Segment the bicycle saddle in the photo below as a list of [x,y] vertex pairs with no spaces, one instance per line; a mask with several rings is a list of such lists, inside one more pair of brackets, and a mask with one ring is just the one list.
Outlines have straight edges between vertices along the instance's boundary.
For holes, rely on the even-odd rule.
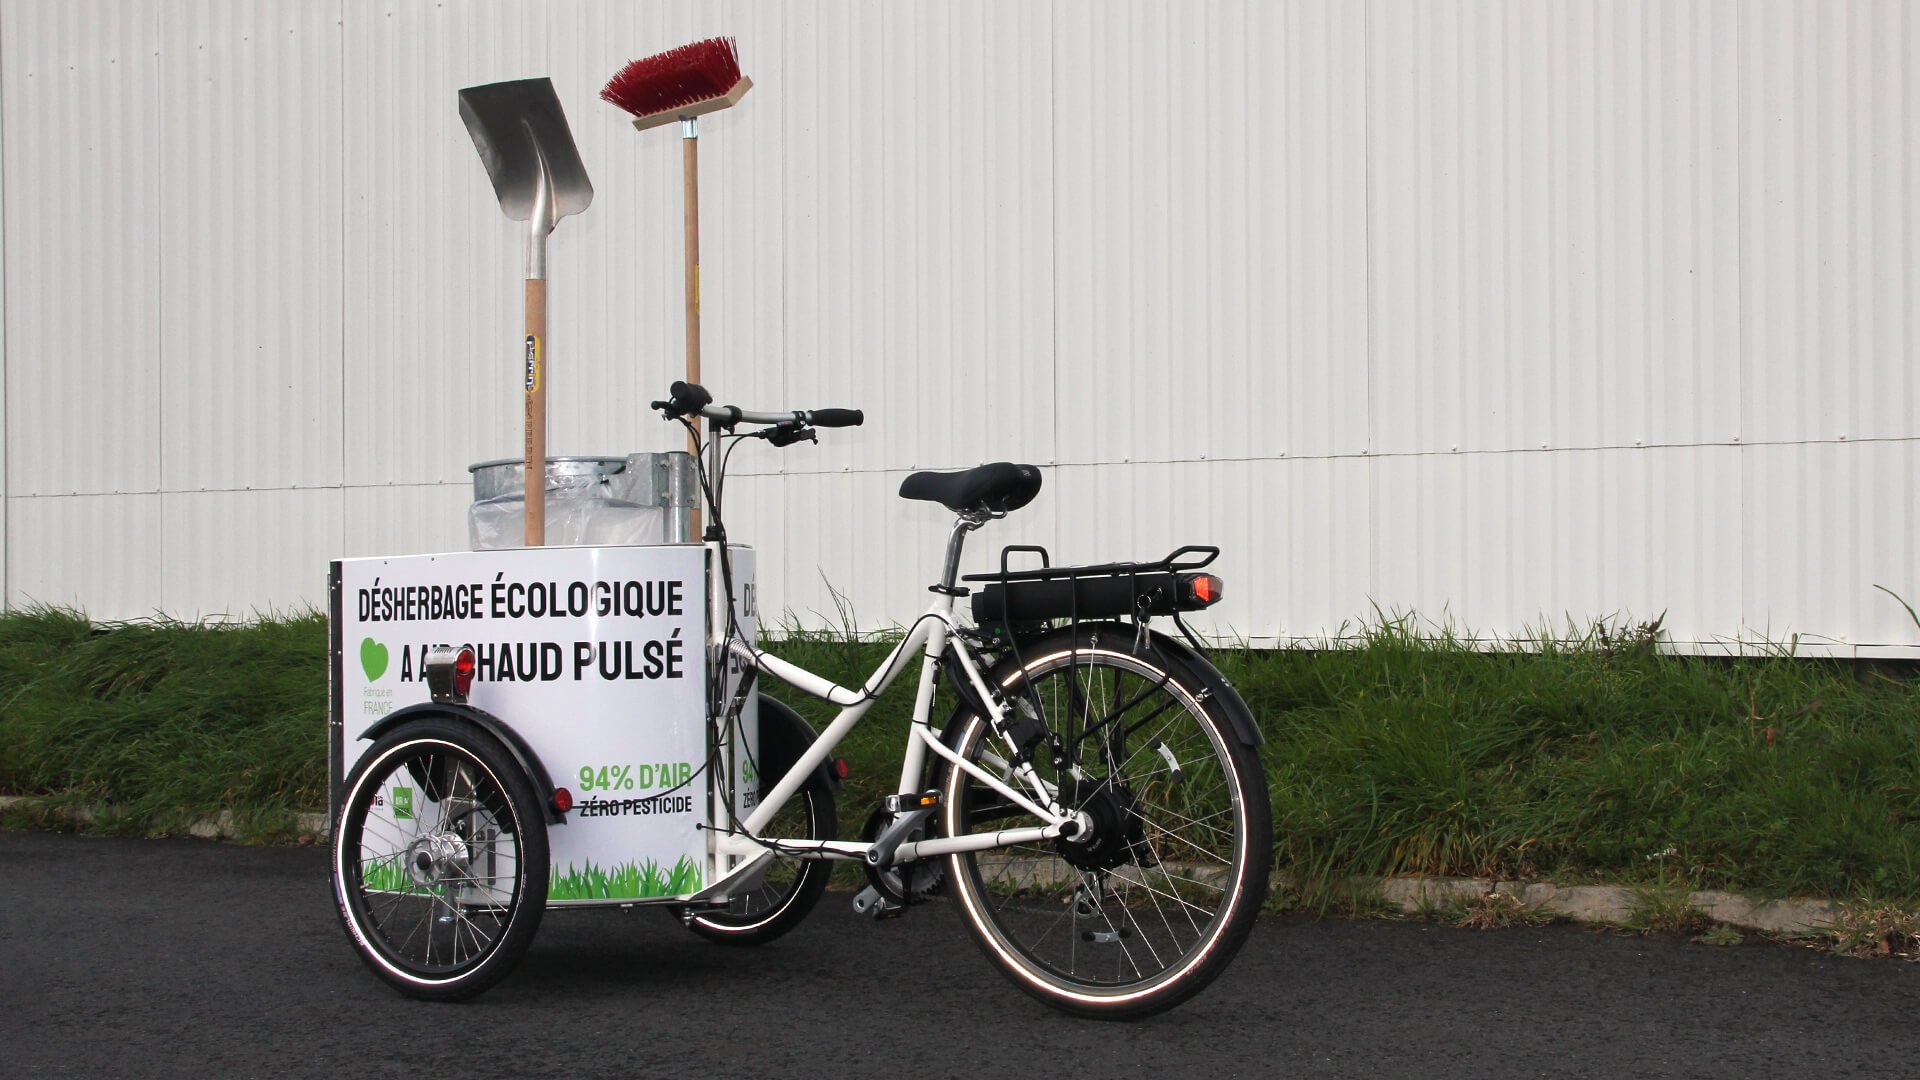
[[1034,465],[996,462],[957,472],[917,472],[909,475],[902,483],[899,495],[910,500],[937,502],[958,513],[978,509],[1001,513],[1011,512],[1027,504],[1036,496],[1042,485],[1042,475]]

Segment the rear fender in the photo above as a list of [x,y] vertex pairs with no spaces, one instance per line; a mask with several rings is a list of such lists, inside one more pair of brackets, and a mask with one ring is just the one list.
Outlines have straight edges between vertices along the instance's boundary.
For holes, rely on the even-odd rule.
[[1258,747],[1264,744],[1264,736],[1250,709],[1225,675],[1184,641],[1151,630],[1149,635],[1152,647],[1164,657],[1181,667],[1186,675],[1209,691],[1209,700],[1218,704],[1220,710],[1227,718],[1237,738],[1247,747]]
[[[1206,691],[1205,698],[1226,720],[1235,737],[1247,747],[1258,747],[1264,744],[1264,737],[1250,709],[1228,679],[1209,661],[1185,642],[1149,628],[1147,635],[1148,648],[1180,675]],[[1130,642],[1137,631],[1130,623],[1087,623],[1080,628],[1084,631],[1115,635]],[[1005,674],[996,668],[996,675]]]

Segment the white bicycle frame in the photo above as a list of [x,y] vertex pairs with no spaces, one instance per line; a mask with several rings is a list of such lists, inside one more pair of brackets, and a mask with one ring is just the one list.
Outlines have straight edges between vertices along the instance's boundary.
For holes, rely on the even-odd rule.
[[[849,689],[740,641],[726,642],[733,657],[756,670],[776,677],[813,696],[843,707],[836,717],[736,830],[717,828],[716,856],[748,860],[728,869],[709,892],[715,892],[767,857],[779,854],[802,859],[867,860],[874,843],[761,836],[763,830],[907,666],[916,649],[922,653],[921,674],[897,789],[899,795],[919,795],[929,752],[962,770],[1046,825],[902,843],[893,854],[895,864],[1054,839],[1089,826],[1079,814],[1061,814],[1031,797],[1040,792],[1051,802],[1052,789],[1027,762],[1009,770],[1028,790],[1023,791],[945,745],[930,716],[943,653],[950,647],[998,731],[1005,720],[1005,707],[985,679],[978,656],[956,635],[956,595],[943,591],[859,690]],[[985,520],[963,517],[955,523],[943,588],[951,591],[963,538]],[[724,634],[728,622],[721,597],[714,596],[716,635]],[[987,764],[1008,764],[996,757]]]
[[[877,843],[762,836],[761,831],[826,761],[841,740],[900,675],[917,649],[924,657],[897,789],[898,796],[919,796],[929,752],[966,773],[1046,824],[972,835],[903,842],[893,852],[889,865],[1049,840],[1090,831],[1093,822],[1083,813],[1064,814],[1051,807],[1056,792],[1027,762],[1013,765],[993,754],[985,755],[986,766],[1001,768],[1027,788],[1026,792],[946,746],[931,722],[934,694],[942,655],[951,648],[976,695],[986,706],[995,731],[1005,731],[1006,707],[986,681],[978,655],[954,631],[970,627],[956,609],[959,560],[967,535],[1001,513],[962,512],[952,527],[938,597],[858,691],[850,689],[730,637],[733,601],[722,573],[708,573],[708,664],[724,666],[731,659],[792,684],[808,694],[842,707],[840,712],[742,822],[737,822],[725,783],[712,783],[711,883],[695,900],[720,900],[759,881],[776,856],[813,860],[859,860],[875,865]],[[760,413],[707,405],[696,413],[716,423],[705,443],[713,492],[722,489],[725,461],[719,425],[753,424],[776,425],[807,416],[801,413]],[[710,567],[719,568],[726,557],[724,536],[706,541]],[[718,524],[719,507],[710,507]]]

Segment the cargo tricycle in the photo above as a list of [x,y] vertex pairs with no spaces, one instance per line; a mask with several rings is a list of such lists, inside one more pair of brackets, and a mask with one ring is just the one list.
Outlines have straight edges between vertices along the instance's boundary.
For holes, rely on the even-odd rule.
[[[1208,984],[1238,951],[1266,894],[1272,829],[1254,719],[1181,618],[1220,599],[1214,547],[1185,547],[1158,561],[1056,566],[1040,547],[1006,547],[994,572],[960,575],[962,549],[970,534],[1030,503],[1042,486],[1038,468],[1005,462],[906,477],[900,496],[941,505],[955,515],[927,606],[864,684],[839,686],[760,647],[753,549],[729,541],[723,479],[730,450],[750,439],[783,448],[815,440],[820,429],[862,423],[856,409],[758,412],[717,405],[701,386],[682,382],[655,409],[687,427],[698,452],[687,456],[707,515],[701,542],[528,548],[336,561],[332,567],[332,884],[340,916],[358,952],[378,976],[409,997],[466,998],[500,981],[524,954],[547,908],[659,905],[712,942],[757,946],[790,931],[822,898],[834,860],[858,863],[867,881],[852,906],[877,918],[898,916],[935,897],[956,907],[987,958],[1022,990],[1066,1012],[1109,1018],[1140,1017],[1178,1004]],[[903,673],[913,670],[914,699],[894,789],[842,839],[836,745]],[[763,674],[840,708],[819,733],[763,686]]]

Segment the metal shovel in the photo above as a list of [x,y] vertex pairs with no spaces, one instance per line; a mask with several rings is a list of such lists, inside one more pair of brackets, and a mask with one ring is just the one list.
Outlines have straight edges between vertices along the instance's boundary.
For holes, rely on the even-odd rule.
[[546,379],[545,364],[546,238],[560,219],[586,210],[594,194],[551,79],[537,78],[476,86],[459,90],[460,112],[490,178],[502,210],[509,219],[529,222],[526,259],[525,416],[524,474],[526,546],[542,546],[545,537]]

